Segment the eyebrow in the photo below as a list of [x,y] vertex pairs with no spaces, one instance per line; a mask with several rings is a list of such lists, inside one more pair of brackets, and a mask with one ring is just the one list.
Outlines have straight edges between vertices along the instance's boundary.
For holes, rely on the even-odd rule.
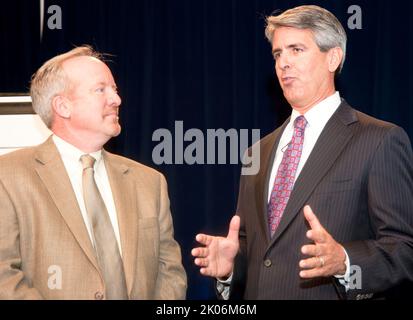
[[[287,49],[291,49],[299,47],[302,47],[307,48],[307,46],[302,43],[294,43],[289,45],[288,44]],[[273,54],[278,53],[282,51],[280,48],[276,48],[272,50],[272,52]]]
[[[96,83],[96,85],[100,85],[107,86],[108,84],[106,82],[100,81]],[[112,88],[117,89],[118,89],[117,85],[116,84],[112,84],[114,85],[111,85]]]

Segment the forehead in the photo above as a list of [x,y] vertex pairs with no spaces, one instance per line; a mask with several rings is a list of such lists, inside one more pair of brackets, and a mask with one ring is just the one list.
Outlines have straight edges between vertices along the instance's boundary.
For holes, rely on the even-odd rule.
[[82,82],[113,82],[113,77],[111,72],[107,65],[98,59],[88,56],[82,56],[78,57],[74,57],[67,60],[61,65],[67,75],[71,80]]
[[313,32],[309,29],[301,29],[290,27],[280,27],[275,29],[272,43],[273,49],[276,48],[287,47],[293,44],[299,43],[304,44],[308,46],[316,45]]

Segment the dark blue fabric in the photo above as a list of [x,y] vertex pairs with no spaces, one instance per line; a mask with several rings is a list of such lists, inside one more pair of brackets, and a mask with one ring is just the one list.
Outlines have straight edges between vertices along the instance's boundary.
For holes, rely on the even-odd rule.
[[[189,279],[188,299],[214,299],[213,282],[200,276],[190,254],[196,232],[206,232],[225,235],[229,221],[236,207],[240,165],[155,165],[152,160],[152,150],[158,142],[152,142],[152,133],[160,127],[174,131],[174,121],[183,120],[184,129],[199,128],[206,134],[206,129],[244,129],[260,128],[262,136],[270,132],[285,120],[290,111],[276,80],[270,46],[264,35],[265,17],[276,9],[285,9],[307,3],[306,1],[240,0],[45,0],[46,9],[51,5],[60,5],[63,15],[63,30],[44,29],[43,42],[39,40],[39,1],[31,0],[2,1],[0,9],[0,92],[27,92],[31,75],[46,59],[70,49],[75,45],[90,44],[100,51],[113,54],[110,65],[117,81],[123,101],[121,109],[122,134],[107,145],[110,150],[142,162],[163,172],[168,180],[176,237],[182,247],[183,258]],[[413,1],[383,0],[373,1],[359,0],[355,1],[311,1],[332,11],[345,26],[349,38],[347,58],[342,75],[338,78],[338,87],[342,95],[352,106],[375,117],[396,123],[405,129],[412,140],[413,133]],[[348,6],[358,4],[362,10],[362,30],[347,29]],[[46,11],[45,20],[50,16]]]

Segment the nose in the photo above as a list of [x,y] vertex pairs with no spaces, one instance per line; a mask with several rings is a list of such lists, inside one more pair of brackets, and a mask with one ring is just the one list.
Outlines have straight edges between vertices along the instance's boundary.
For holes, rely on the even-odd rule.
[[291,67],[291,63],[289,58],[288,55],[289,54],[284,53],[282,54],[280,54],[279,58],[277,60],[276,65],[282,70],[283,70],[287,69]]
[[122,101],[119,95],[116,90],[112,89],[109,99],[110,105],[117,107],[119,107],[120,106]]
[[116,100],[115,98],[116,102],[116,106],[119,107],[121,105],[122,101],[118,93],[115,93]]

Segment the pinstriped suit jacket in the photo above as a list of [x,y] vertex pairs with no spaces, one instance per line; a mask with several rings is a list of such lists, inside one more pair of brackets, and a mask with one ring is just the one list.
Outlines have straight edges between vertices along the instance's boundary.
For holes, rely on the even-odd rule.
[[[370,297],[374,294],[378,295],[406,280],[413,281],[413,156],[410,142],[405,132],[395,125],[375,119],[353,109],[343,100],[340,106],[324,128],[294,187],[280,224],[274,235],[270,238],[267,222],[267,199],[270,172],[279,140],[288,121],[260,141],[260,171],[256,176],[241,176],[237,213],[241,216],[240,245],[240,253],[237,257],[231,289],[231,296],[249,299],[329,299]],[[302,245],[309,243],[305,233],[309,229],[302,211],[305,204],[310,205],[324,227],[336,240],[344,246],[349,256],[351,265],[357,265],[361,268],[362,288],[346,291],[332,278],[305,280],[299,277],[299,260],[303,258],[300,249]]]

